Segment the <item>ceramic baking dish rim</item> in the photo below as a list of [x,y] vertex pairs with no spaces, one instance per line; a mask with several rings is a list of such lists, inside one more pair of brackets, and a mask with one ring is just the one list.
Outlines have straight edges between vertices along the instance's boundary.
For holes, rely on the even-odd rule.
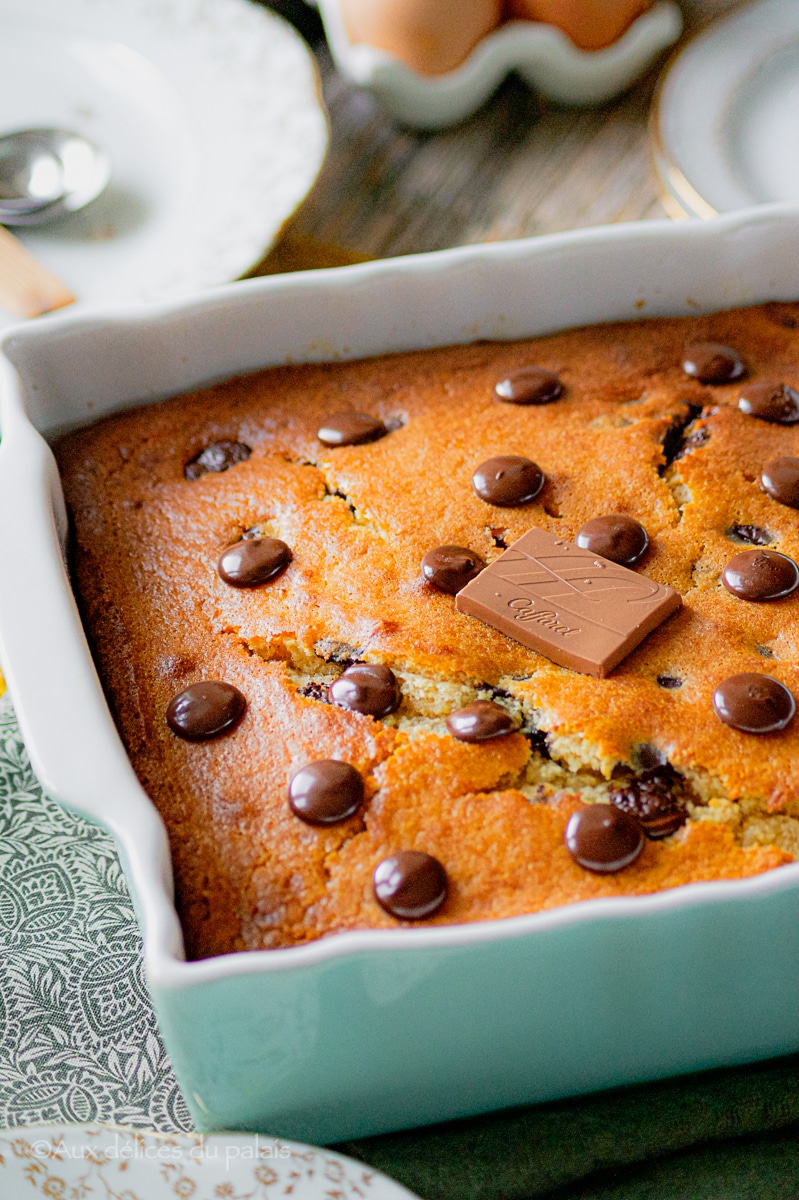
[[[340,933],[298,948],[242,952],[186,963],[173,899],[166,835],[161,819],[136,779],[103,697],[65,570],[59,541],[64,535],[64,515],[58,500],[53,455],[27,415],[19,377],[11,362],[23,363],[27,346],[47,339],[68,354],[70,339],[93,329],[123,324],[153,329],[161,320],[192,317],[231,308],[256,296],[277,293],[307,295],[314,288],[341,293],[366,282],[404,276],[423,282],[425,277],[489,263],[489,269],[522,257],[531,267],[550,254],[569,256],[596,245],[734,238],[742,231],[774,222],[799,230],[799,208],[777,205],[725,217],[688,229],[661,222],[603,228],[492,246],[473,247],[348,268],[235,284],[171,304],[72,314],[13,328],[0,341],[0,409],[4,437],[0,449],[0,562],[13,552],[9,498],[33,522],[50,558],[34,559],[35,584],[55,590],[48,600],[61,623],[58,630],[72,638],[69,653],[80,668],[81,712],[100,723],[96,736],[105,742],[100,765],[79,782],[48,747],[41,751],[41,719],[28,710],[20,677],[29,670],[13,641],[26,617],[8,601],[13,588],[0,588],[0,650],[20,723],[36,771],[48,794],[106,826],[117,838],[143,928],[147,972],[151,985],[165,989],[212,983],[237,976],[298,970],[365,953],[459,947],[506,939],[520,939],[586,921],[645,918],[654,913],[764,895],[794,888],[799,882],[799,863],[746,880],[693,884],[645,896],[588,901],[523,916],[458,925],[383,931],[371,930]],[[103,807],[103,793],[111,780],[141,824],[124,818],[124,803],[108,814]],[[330,348],[319,345],[309,357],[331,357]]]

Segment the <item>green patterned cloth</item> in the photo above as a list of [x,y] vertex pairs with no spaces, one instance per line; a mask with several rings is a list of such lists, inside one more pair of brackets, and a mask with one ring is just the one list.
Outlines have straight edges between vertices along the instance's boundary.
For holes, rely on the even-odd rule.
[[[189,1115],[162,1045],[142,977],[141,940],[113,841],[100,828],[67,812],[44,797],[32,773],[8,696],[0,698],[0,1128],[34,1123],[113,1122],[171,1132],[191,1129]],[[790,1059],[485,1117],[422,1130],[347,1143],[339,1148],[400,1180],[427,1200],[728,1200],[795,1200],[799,1195],[799,1060]]]
[[8,696],[0,698],[0,1126],[55,1122],[111,1121],[172,1132],[191,1129],[191,1120],[164,1050],[143,981],[141,939],[113,840],[102,829],[68,812],[45,797],[33,775]]

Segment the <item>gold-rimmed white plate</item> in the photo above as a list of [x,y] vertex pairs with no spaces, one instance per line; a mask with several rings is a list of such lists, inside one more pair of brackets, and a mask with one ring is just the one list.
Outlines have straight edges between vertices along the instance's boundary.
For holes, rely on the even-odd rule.
[[288,1195],[299,1200],[417,1200],[408,1190],[366,1165],[321,1148],[253,1134],[166,1134],[98,1124],[66,1126],[51,1125],[0,1130],[0,1194],[7,1200],[21,1200],[25,1196],[79,1197],[83,1200],[107,1200],[110,1196],[128,1200],[197,1200],[233,1198],[260,1200]]
[[799,143],[799,4],[794,0],[759,0],[713,23],[674,57],[660,85],[653,110],[652,131],[656,165],[674,215],[707,217],[759,204],[799,200],[799,156],[794,152]]

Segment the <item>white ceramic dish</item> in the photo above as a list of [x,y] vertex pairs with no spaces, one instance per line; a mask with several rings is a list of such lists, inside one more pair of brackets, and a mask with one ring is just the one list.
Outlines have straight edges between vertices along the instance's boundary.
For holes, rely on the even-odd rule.
[[799,864],[738,882],[694,885],[643,898],[594,901],[535,915],[459,926],[345,933],[290,950],[242,953],[193,963],[184,962],[163,825],[134,775],[106,705],[78,616],[62,554],[66,528],[60,485],[46,438],[114,411],[269,364],[359,356],[487,338],[508,339],[590,322],[699,312],[799,295],[799,211],[788,205],[706,222],[646,222],[237,284],[179,303],[42,320],[16,327],[0,343],[0,655],[37,776],[50,796],[108,826],[117,840],[143,930],[146,972],[167,1048],[198,1127],[262,1130],[319,1143],[792,1051],[799,1047]]
[[412,1200],[414,1195],[389,1178],[347,1157],[311,1146],[251,1135],[166,1135],[124,1127],[87,1125],[83,1126],[39,1126],[0,1130],[0,1192],[5,1200],[21,1200],[34,1194],[58,1198],[79,1197],[83,1200],[168,1200],[211,1197],[256,1200],[289,1193],[293,1200]]
[[65,281],[81,303],[103,303],[173,296],[236,278],[260,259],[311,186],[326,154],[327,129],[312,55],[295,30],[269,10],[245,0],[127,0],[123,3],[94,0],[0,0],[0,133],[31,126],[61,125],[86,134],[111,153],[114,171],[107,193],[86,209],[49,226],[17,231],[20,237],[42,263]]
[[799,86],[799,5],[793,0],[766,0],[748,5],[712,24],[677,55],[661,84],[653,111],[653,139],[656,165],[669,196],[681,215],[706,217],[761,203],[799,200],[799,162],[790,149],[799,143],[799,109],[795,100]]
[[438,76],[422,76],[382,50],[351,42],[341,18],[340,0],[311,0],[318,4],[336,66],[343,75],[372,92],[399,121],[422,128],[440,128],[461,120],[477,109],[512,70],[521,75],[528,83],[550,99],[564,104],[589,105],[605,102],[629,86],[664,49],[675,42],[683,26],[680,10],[672,0],[658,0],[654,7],[637,19],[617,42],[602,51],[580,51],[565,34],[551,26],[533,22],[511,21],[484,38],[459,68]]

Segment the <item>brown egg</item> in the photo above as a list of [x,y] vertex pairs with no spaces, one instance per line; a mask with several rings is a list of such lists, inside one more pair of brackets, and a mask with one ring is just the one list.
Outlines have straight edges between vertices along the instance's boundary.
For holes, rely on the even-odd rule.
[[478,43],[499,24],[501,17],[501,0],[341,0],[342,17],[350,40],[354,43],[364,43],[385,51],[420,73],[434,75],[449,71],[460,65]]
[[507,0],[506,14],[509,19],[523,19],[550,24],[563,30],[576,46],[584,50],[596,50],[606,47],[621,37],[633,20],[651,6],[652,0]]

